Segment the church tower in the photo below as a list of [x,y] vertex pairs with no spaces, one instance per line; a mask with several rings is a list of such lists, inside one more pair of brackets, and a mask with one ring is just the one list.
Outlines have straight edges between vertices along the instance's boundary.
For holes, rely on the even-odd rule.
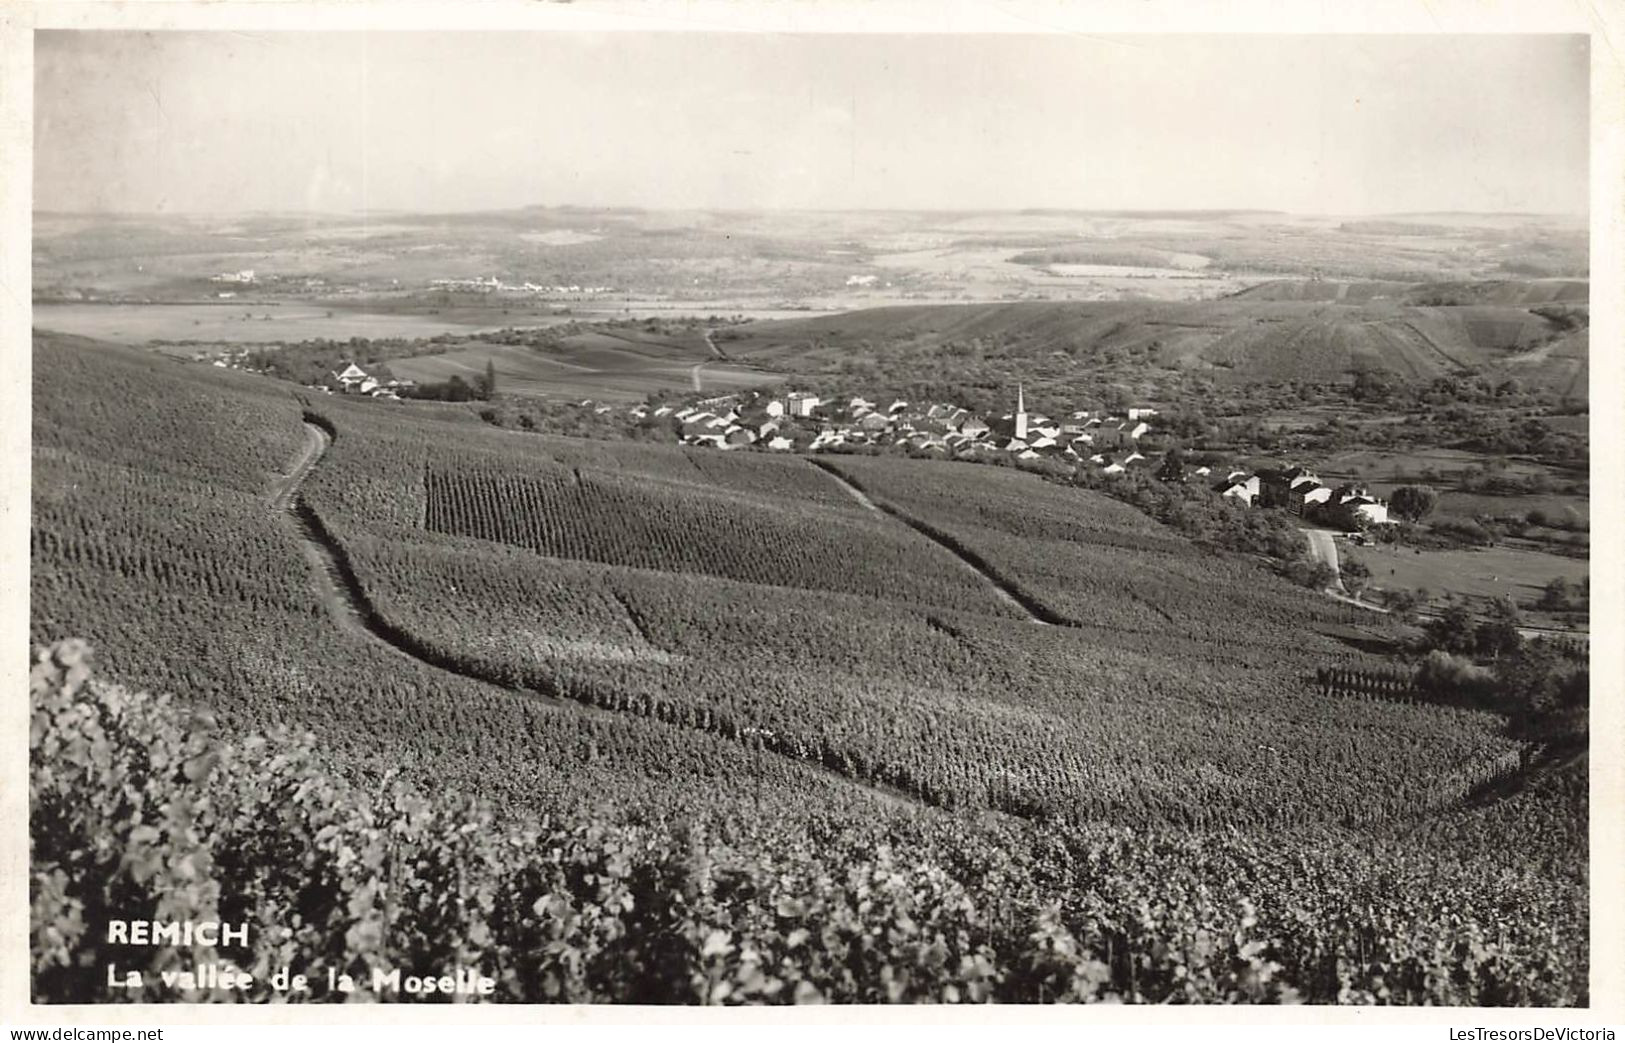
[[1024,391],[1018,383],[1018,401],[1017,408],[1014,418],[1014,437],[1023,440],[1027,439],[1028,425],[1028,419],[1024,403]]

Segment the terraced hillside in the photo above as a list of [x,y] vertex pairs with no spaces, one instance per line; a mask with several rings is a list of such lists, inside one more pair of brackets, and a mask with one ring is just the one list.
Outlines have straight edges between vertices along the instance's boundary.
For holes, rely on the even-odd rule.
[[[1252,566],[1215,566],[1179,538],[1106,498],[1012,474],[1019,484],[985,486],[982,468],[863,471],[881,499],[903,496],[929,527],[944,527],[973,547],[961,554],[899,518],[866,510],[829,475],[799,459],[657,446],[599,444],[446,424],[413,431],[394,411],[337,401],[316,406],[335,430],[334,448],[308,486],[308,503],[338,538],[377,614],[430,652],[472,674],[723,735],[757,737],[771,749],[949,807],[987,808],[1041,818],[1198,822],[1365,821],[1450,800],[1506,767],[1509,753],[1490,721],[1429,709],[1385,706],[1357,721],[1319,700],[1305,683],[1316,665],[1356,656],[1333,638],[1303,632],[1304,620],[1336,623],[1340,612]],[[1029,586],[1063,625],[1039,630],[995,591],[1001,579]],[[1262,751],[1284,716],[1306,722],[1289,765]],[[968,534],[954,512],[968,504],[999,504],[1005,525]],[[1016,521],[1031,516],[1079,519],[1059,543]],[[1315,766],[1347,757],[1347,773],[1325,776]],[[935,489],[936,499],[907,498],[916,489]]]
[[[353,971],[453,955],[500,978],[501,998],[646,1002],[951,999],[1585,1003],[1587,966],[1584,807],[1568,784],[1518,790],[1520,751],[1493,714],[1324,696],[1310,683],[1316,665],[1362,662],[1332,609],[1250,566],[1197,553],[1176,535],[1099,496],[989,469],[836,461],[875,509],[807,460],[554,438],[491,429],[458,409],[310,397],[274,381],[48,336],[36,341],[31,638],[90,637],[100,678],[176,693],[176,714],[74,680],[74,651],[42,652],[36,672],[35,812],[37,993],[46,998],[100,985],[93,938],[74,948],[68,906],[157,912],[169,877],[142,875],[146,851],[168,866],[185,841],[239,913],[273,921],[304,910],[295,956]],[[194,824],[134,835],[135,818],[100,817],[111,779],[146,780],[154,808],[191,807],[206,789],[216,810]],[[146,751],[202,741],[196,708],[220,719],[232,784],[197,770],[151,773]],[[43,771],[80,740],[108,754],[71,770]],[[994,578],[1055,617],[1044,627],[999,594]],[[335,902],[299,890],[314,871]],[[1551,847],[1536,853],[1510,839],[1538,833]],[[459,880],[458,903],[429,902]]]

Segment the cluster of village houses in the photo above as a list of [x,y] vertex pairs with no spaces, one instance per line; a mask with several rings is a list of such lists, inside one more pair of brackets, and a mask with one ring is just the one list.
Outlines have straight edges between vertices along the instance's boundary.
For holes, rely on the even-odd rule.
[[1113,475],[1147,459],[1138,449],[1138,439],[1149,431],[1153,408],[1133,408],[1120,415],[1076,411],[1063,421],[1026,410],[1023,392],[1018,389],[1016,411],[989,421],[953,403],[916,404],[897,399],[886,405],[857,396],[844,400],[824,400],[809,393],[792,393],[783,397],[729,395],[688,406],[634,407],[633,419],[669,419],[683,444],[731,448],[756,445],[773,450],[813,451],[846,446],[898,446],[960,458],[1001,452],[1026,461],[1051,457],[1073,463],[1088,461]]
[[484,278],[450,279],[433,279],[429,285],[436,289],[489,294],[546,294],[553,295],[572,294],[589,296],[615,292],[615,288],[610,286],[550,285],[537,284],[528,281],[518,284],[506,283],[493,276]]
[[[313,390],[336,394],[358,395],[399,401],[402,392],[417,385],[415,381],[390,378],[381,379],[367,373],[351,361],[341,369],[330,373],[322,383],[312,386]],[[209,363],[218,368],[242,369],[251,372],[260,372],[251,362],[253,353],[250,349],[243,348],[221,351],[201,352],[192,356],[193,361]]]
[[367,373],[351,361],[342,370],[333,372],[320,389],[332,393],[359,395],[398,400],[401,391],[417,386],[415,381],[390,378],[382,380]]
[[1385,502],[1371,495],[1365,487],[1354,483],[1330,486],[1306,468],[1296,466],[1283,470],[1267,470],[1250,473],[1242,471],[1231,472],[1217,487],[1220,494],[1251,506],[1283,507],[1295,514],[1336,527],[1352,529],[1389,523],[1388,507]]
[[[990,422],[952,403],[914,404],[897,399],[885,406],[857,395],[840,402],[797,391],[781,397],[747,393],[721,396],[685,406],[639,404],[627,414],[635,421],[667,420],[681,444],[729,449],[755,447],[778,451],[815,451],[839,447],[896,446],[970,460],[1005,453],[1019,460],[1056,459],[1075,466],[1093,465],[1104,475],[1118,475],[1147,461],[1138,444],[1158,413],[1154,408],[1134,407],[1117,414],[1074,411],[1064,421],[1026,411],[1024,391],[1018,388],[1016,410]],[[1352,530],[1389,523],[1388,505],[1359,484],[1328,485],[1306,468],[1295,466],[1286,470],[1230,471],[1212,486],[1218,494],[1249,506],[1280,507],[1314,522]],[[333,372],[320,390],[395,400],[415,382],[375,378],[352,362]],[[210,357],[214,365],[241,368],[249,353],[241,351]],[[1190,477],[1214,483],[1215,471],[1206,465],[1192,468]],[[615,407],[586,401],[578,404],[603,415]]]
[[[1119,414],[1076,411],[1061,420],[1026,411],[1024,393],[1018,388],[1016,410],[989,422],[952,403],[914,404],[898,399],[885,406],[859,396],[828,402],[806,392],[777,397],[724,396],[684,407],[639,405],[630,411],[633,419],[669,419],[683,444],[731,448],[757,446],[780,451],[808,451],[845,446],[898,446],[965,459],[1003,453],[1020,460],[1055,458],[1075,466],[1092,465],[1105,475],[1118,475],[1148,460],[1138,446],[1158,412],[1153,408],[1132,407]],[[1295,466],[1289,470],[1231,471],[1215,482],[1215,492],[1247,505],[1281,507],[1310,520],[1349,529],[1388,523],[1388,506],[1360,485],[1327,486],[1309,470]],[[1191,469],[1189,477],[1214,483],[1213,468],[1203,465]]]

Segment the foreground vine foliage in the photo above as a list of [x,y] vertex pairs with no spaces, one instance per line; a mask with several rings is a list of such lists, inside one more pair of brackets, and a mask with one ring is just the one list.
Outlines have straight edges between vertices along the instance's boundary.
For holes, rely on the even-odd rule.
[[[33,989],[36,1000],[404,1001],[419,998],[386,985],[374,992],[375,973],[436,976],[459,968],[495,982],[491,999],[528,1002],[1444,1002],[1444,1003],[1585,1003],[1583,907],[1542,893],[1547,890],[1491,852],[1461,861],[1413,848],[1416,837],[1369,848],[1333,836],[1252,841],[1235,835],[980,827],[947,816],[819,816],[796,811],[727,811],[725,804],[658,824],[568,807],[522,824],[498,822],[481,803],[453,795],[425,796],[399,780],[359,787],[329,775],[313,754],[311,739],[285,733],[229,739],[167,697],[131,692],[93,678],[89,646],[69,640],[36,651],[30,677]],[[215,920],[250,924],[248,944],[218,950],[125,949],[102,939],[108,919]],[[1553,797],[1567,794],[1527,793],[1522,800],[1462,824],[1475,839],[1482,828],[1545,821],[1545,842],[1572,846],[1582,830],[1561,827]],[[178,989],[161,976],[205,961],[252,974],[253,985],[221,994]],[[142,973],[141,987],[103,990],[107,967]],[[277,990],[277,969],[288,967],[311,983],[306,993]],[[1523,925],[1494,910],[1523,908]],[[330,989],[345,974],[356,991]]]

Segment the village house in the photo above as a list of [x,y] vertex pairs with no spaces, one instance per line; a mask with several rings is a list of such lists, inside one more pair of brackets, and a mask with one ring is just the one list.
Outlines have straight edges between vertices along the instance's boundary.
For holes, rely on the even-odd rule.
[[1317,519],[1341,528],[1356,529],[1370,525],[1385,524],[1389,522],[1387,504],[1371,495],[1365,487],[1348,484],[1333,490],[1328,501],[1317,514]]
[[958,426],[959,433],[971,439],[981,438],[989,434],[991,430],[990,426],[981,418],[974,416],[968,416]]
[[1258,475],[1246,475],[1242,472],[1232,472],[1230,476],[1218,485],[1217,489],[1222,497],[1234,499],[1248,506],[1254,506],[1260,495],[1261,481]]
[[378,380],[367,373],[351,361],[339,371],[330,374],[341,392],[345,394],[369,394],[380,386]]
[[1101,425],[1096,427],[1086,436],[1094,447],[1105,449],[1118,449],[1124,447],[1132,441],[1127,431],[1121,425]]
[[1287,508],[1291,513],[1301,516],[1313,508],[1328,503],[1332,494],[1332,489],[1314,480],[1300,480],[1293,485],[1288,494]]

